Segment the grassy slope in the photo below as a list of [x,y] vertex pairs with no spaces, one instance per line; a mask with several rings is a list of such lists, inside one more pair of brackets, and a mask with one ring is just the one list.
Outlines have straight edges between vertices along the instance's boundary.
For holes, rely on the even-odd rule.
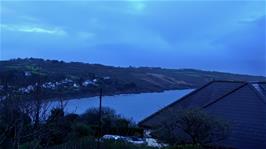
[[56,78],[59,76],[65,77],[69,77],[75,79],[82,78],[86,78],[90,77],[94,75],[98,77],[110,76],[114,80],[120,84],[135,83],[139,91],[147,92],[150,91],[159,91],[173,89],[193,88],[198,87],[209,81],[214,80],[233,80],[256,81],[265,81],[266,79],[265,77],[259,76],[241,75],[228,73],[206,71],[190,69],[164,69],[160,68],[140,67],[137,68],[133,67],[124,68],[118,67],[107,66],[96,64],[77,63],[77,62],[68,63],[51,60],[46,61],[41,59],[15,59],[17,60],[5,61],[0,61],[0,73],[5,73],[10,70],[15,70],[19,72],[30,71],[35,74],[40,74],[48,77],[45,78]]

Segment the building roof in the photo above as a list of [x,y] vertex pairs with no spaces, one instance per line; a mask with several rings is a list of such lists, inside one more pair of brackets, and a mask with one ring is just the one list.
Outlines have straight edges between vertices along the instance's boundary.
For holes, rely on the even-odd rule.
[[[235,90],[236,90],[246,84],[246,82],[234,81],[212,81],[208,83],[186,95],[180,99],[174,102],[158,111],[146,118],[140,122],[139,123],[140,126],[145,127],[152,128],[157,126],[156,121],[160,126],[158,119],[155,117],[159,117],[163,118],[164,117],[164,112],[168,112],[170,108],[178,109],[191,108],[198,108],[203,106],[222,97]],[[154,118],[155,122],[149,122],[153,120]],[[166,118],[168,116],[166,115],[165,115]],[[148,124],[151,123],[151,125]]]
[[[266,144],[266,134],[266,82],[251,82],[229,81],[213,81],[209,83],[185,96],[148,117],[141,121],[139,125],[146,128],[157,128],[161,126],[163,122],[171,120],[171,114],[169,114],[169,110],[174,113],[179,110],[193,108],[197,108],[202,109],[213,115],[220,117],[231,122],[233,131],[232,136],[230,136],[228,140],[224,142],[224,144],[235,147],[240,148],[255,148],[253,147],[259,148],[263,145],[265,148]],[[242,143],[245,146],[241,146]]]

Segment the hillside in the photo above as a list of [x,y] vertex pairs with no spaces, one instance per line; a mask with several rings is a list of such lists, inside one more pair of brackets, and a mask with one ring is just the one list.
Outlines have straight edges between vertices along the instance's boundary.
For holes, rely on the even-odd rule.
[[0,61],[0,70],[1,84],[0,89],[3,93],[4,88],[8,88],[13,90],[17,90],[23,93],[31,93],[37,81],[41,83],[43,90],[43,96],[48,98],[61,97],[70,97],[93,96],[97,95],[99,88],[103,88],[105,95],[109,95],[125,93],[155,92],[173,89],[177,89],[196,88],[212,80],[230,80],[253,81],[265,81],[266,77],[258,76],[242,75],[236,74],[217,72],[206,71],[190,69],[169,69],[146,67],[127,67],[129,68],[107,66],[96,64],[91,64],[75,62],[67,63],[62,61],[37,59],[29,58],[31,59],[15,59],[7,61]]

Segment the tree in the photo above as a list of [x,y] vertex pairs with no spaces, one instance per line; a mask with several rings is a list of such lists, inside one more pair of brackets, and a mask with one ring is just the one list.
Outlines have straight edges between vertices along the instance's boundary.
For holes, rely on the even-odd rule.
[[[26,142],[34,141],[34,148],[38,147],[41,142],[44,147],[49,143],[50,139],[43,141],[45,137],[49,135],[49,133],[55,128],[47,127],[49,124],[41,123],[47,120],[49,110],[48,103],[43,102],[34,100],[32,101],[26,101],[23,95],[18,93],[14,92],[14,94],[9,94],[5,100],[0,100],[0,149],[2,147],[6,148],[15,149],[20,148],[20,145]],[[55,120],[62,116],[63,106],[60,110],[52,110],[52,115],[48,118]],[[36,119],[39,121],[36,123]]]
[[[171,143],[190,142],[194,144],[198,144],[203,146],[212,143],[216,142],[221,141],[227,138],[230,133],[230,128],[228,123],[222,120],[215,117],[211,116],[203,111],[202,110],[194,109],[189,109],[187,110],[182,110],[178,112],[174,112],[172,116],[172,120],[166,123],[164,123],[162,127],[158,130],[157,131],[157,135],[160,137],[167,137],[167,141]],[[183,136],[177,136],[181,134],[183,134],[181,133],[186,134]]]
[[25,111],[24,109],[24,105],[21,101],[19,97],[12,95],[14,96],[9,96],[6,100],[0,101],[0,146],[12,148],[18,148],[19,145],[25,134],[30,131],[31,119]]

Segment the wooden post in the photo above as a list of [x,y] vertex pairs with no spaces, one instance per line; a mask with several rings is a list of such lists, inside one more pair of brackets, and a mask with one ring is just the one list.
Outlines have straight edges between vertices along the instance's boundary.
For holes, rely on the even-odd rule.
[[41,84],[40,77],[39,75],[38,80],[36,85],[35,96],[35,107],[36,105],[35,109],[36,107],[35,115],[34,128],[39,128],[40,118],[41,102]]

